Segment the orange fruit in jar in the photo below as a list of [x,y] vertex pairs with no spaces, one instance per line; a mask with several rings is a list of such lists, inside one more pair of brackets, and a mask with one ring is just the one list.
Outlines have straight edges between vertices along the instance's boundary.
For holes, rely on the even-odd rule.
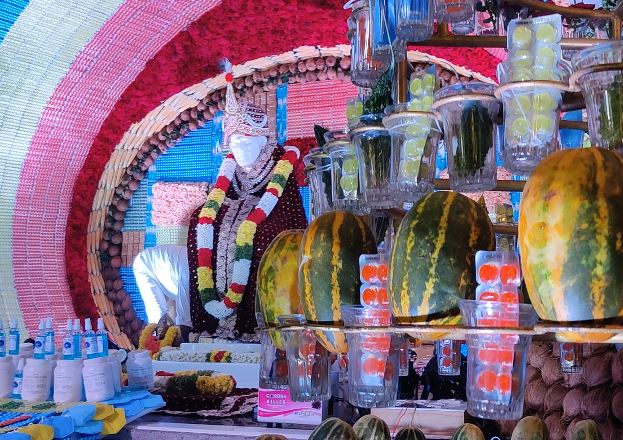
[[378,272],[376,264],[373,264],[365,263],[361,269],[361,271],[362,279],[366,282],[371,282],[377,279],[378,275]]
[[482,291],[479,297],[479,300],[484,301],[498,301],[499,296],[497,292],[491,291]]
[[362,302],[366,305],[376,305],[378,302],[378,296],[377,289],[374,287],[367,287],[363,290],[362,295]]
[[490,369],[485,369],[478,375],[477,380],[477,386],[483,391],[488,392],[492,392],[496,390],[497,384],[497,376],[496,372]]
[[519,271],[518,267],[514,264],[503,264],[500,268],[500,282],[503,284],[512,284],[516,282],[519,277]]
[[509,373],[502,373],[498,375],[498,391],[502,394],[507,394],[511,392],[512,388],[512,375]]
[[502,292],[501,296],[500,294],[500,301],[503,302],[507,303],[516,304],[518,303],[518,296],[516,292],[508,291],[505,292]]
[[382,263],[378,265],[378,270],[377,274],[379,281],[384,282],[386,282],[388,277],[388,268],[386,263]]
[[492,284],[496,282],[498,278],[498,266],[493,263],[486,263],[481,265],[479,271],[479,276],[482,281],[487,284]]

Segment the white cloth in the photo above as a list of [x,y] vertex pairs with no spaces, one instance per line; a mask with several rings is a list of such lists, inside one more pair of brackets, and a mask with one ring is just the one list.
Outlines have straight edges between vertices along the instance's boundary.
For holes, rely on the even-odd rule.
[[190,314],[189,287],[189,269],[187,251],[186,246],[170,245],[162,245],[145,249],[136,256],[133,265],[133,269],[137,285],[145,305],[148,321],[155,324],[168,312],[167,299],[174,301],[176,306],[176,312],[175,321],[176,325],[192,326]]

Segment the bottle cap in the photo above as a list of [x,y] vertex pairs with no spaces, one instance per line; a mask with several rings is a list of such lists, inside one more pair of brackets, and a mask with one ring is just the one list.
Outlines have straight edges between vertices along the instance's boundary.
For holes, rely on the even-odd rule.
[[67,331],[71,331],[72,329],[72,320],[71,318],[67,320],[66,329]]
[[49,316],[46,320],[46,330],[51,330],[52,328],[52,318],[50,317]]
[[45,328],[45,321],[46,321],[45,319],[41,319],[39,325],[39,330],[44,330]]
[[92,330],[91,318],[86,318],[85,321],[85,331],[89,331]]
[[18,327],[18,323],[16,318],[12,318],[11,320],[10,327],[12,328],[16,328]]
[[78,318],[74,320],[73,330],[76,331],[80,331],[80,318],[79,320]]
[[102,317],[99,317],[97,323],[97,329],[103,331],[105,330],[104,322]]

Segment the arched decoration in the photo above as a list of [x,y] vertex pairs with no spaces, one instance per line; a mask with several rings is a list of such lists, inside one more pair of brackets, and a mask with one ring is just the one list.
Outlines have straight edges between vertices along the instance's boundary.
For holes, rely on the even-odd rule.
[[[136,315],[119,274],[121,263],[122,230],[124,218],[134,191],[138,188],[148,169],[161,154],[173,146],[189,132],[202,126],[224,107],[224,91],[226,84],[223,74],[190,87],[166,100],[163,104],[153,110],[139,123],[133,124],[116,147],[100,179],[90,215],[87,240],[87,264],[92,294],[99,312],[104,318],[107,328],[117,343],[125,347],[135,344],[144,324]],[[234,85],[239,96],[250,96],[258,93],[272,91],[283,82],[293,83],[348,78],[350,66],[350,46],[340,45],[330,48],[305,46],[280,55],[261,58],[234,67]],[[441,73],[447,82],[465,81],[474,79],[492,83],[490,79],[431,55],[411,51],[408,55],[410,62],[437,64],[445,73]]]

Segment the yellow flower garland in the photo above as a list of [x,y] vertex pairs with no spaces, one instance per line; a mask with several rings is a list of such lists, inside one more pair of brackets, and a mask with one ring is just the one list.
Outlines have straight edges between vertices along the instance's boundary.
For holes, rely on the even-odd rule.
[[150,324],[145,327],[141,333],[139,340],[139,349],[145,349],[146,345],[147,339],[153,335],[153,333],[157,327],[157,324]]

